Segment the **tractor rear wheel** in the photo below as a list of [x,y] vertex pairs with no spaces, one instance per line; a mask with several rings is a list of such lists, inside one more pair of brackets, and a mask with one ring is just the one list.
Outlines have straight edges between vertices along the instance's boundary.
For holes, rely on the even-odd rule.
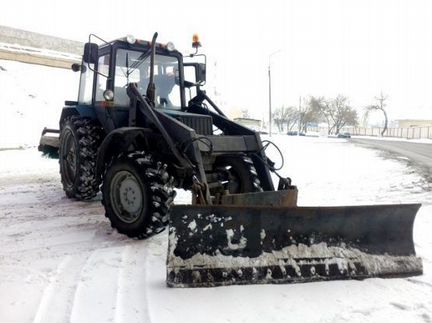
[[61,180],[66,196],[70,198],[75,198],[79,200],[89,200],[96,196],[99,190],[99,186],[96,179],[95,168],[98,149],[103,137],[103,131],[101,127],[92,120],[78,116],[72,116],[66,119],[62,125],[60,134],[59,157],[60,170]]
[[106,214],[110,221],[112,227],[116,228],[118,232],[136,238],[143,239],[160,232],[164,230],[169,220],[168,215],[169,209],[175,196],[175,192],[173,188],[173,178],[169,176],[165,166],[160,162],[155,161],[152,155],[141,152],[137,152],[127,155],[123,155],[113,160],[108,167],[104,177],[102,189],[102,202],[105,208]]

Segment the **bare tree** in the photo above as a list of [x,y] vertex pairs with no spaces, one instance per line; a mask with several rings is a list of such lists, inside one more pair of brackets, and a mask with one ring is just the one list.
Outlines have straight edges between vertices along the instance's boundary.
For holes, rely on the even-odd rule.
[[274,122],[278,128],[279,132],[283,132],[284,130],[284,126],[286,126],[287,130],[288,130],[292,129],[295,124],[297,123],[298,117],[298,112],[296,108],[292,107],[288,107],[282,106],[274,111],[272,115],[272,118]]
[[277,108],[277,109],[273,111],[272,116],[273,121],[276,125],[280,133],[281,132],[283,131],[283,107],[281,108]]
[[285,119],[285,123],[287,130],[288,131],[292,130],[294,126],[298,123],[299,116],[298,109],[294,107],[288,107],[287,109],[286,107]]
[[383,94],[382,90],[379,96],[374,98],[377,102],[377,104],[368,106],[365,109],[364,118],[367,119],[370,113],[374,111],[382,111],[382,112],[384,116],[384,127],[382,131],[381,132],[381,136],[383,136],[387,130],[388,126],[388,117],[385,109],[386,105],[385,101],[388,99],[388,96]]
[[319,110],[317,110],[315,105],[311,104],[312,103],[309,99],[299,113],[298,121],[299,125],[299,131],[302,132],[307,132],[307,128],[308,124],[315,122],[319,122],[320,118],[320,115]]
[[338,134],[341,129],[346,125],[356,125],[358,122],[358,118],[357,113],[348,103],[348,98],[339,94],[335,99],[326,99],[323,97],[314,98],[316,97],[311,97],[310,104],[313,108],[313,110],[318,112],[326,121],[328,125],[328,135],[333,133]]
[[[324,97],[317,97],[311,96],[309,99],[308,104],[318,117],[318,121],[323,121],[323,118],[327,123],[329,126],[331,123],[331,119],[329,113],[327,113],[329,103],[328,102]],[[330,130],[330,125],[329,128]]]
[[352,107],[348,105],[348,98],[339,94],[332,102],[333,110],[334,111],[333,118],[333,126],[336,134],[338,134],[342,128],[346,125],[356,125],[358,122],[358,118],[357,113]]

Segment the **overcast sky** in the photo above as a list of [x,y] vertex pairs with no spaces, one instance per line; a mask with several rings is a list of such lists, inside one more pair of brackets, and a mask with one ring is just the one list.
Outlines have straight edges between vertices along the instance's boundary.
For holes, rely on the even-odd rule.
[[391,119],[404,118],[432,118],[432,1],[363,0],[359,1],[340,0],[330,1],[319,0],[277,1],[177,1],[157,0],[153,1],[133,0],[115,1],[111,0],[97,1],[14,0],[2,5],[0,13],[0,24],[85,42],[90,32],[107,39],[133,34],[138,38],[150,39],[154,31],[159,31],[160,42],[173,41],[178,49],[190,53],[191,35],[196,32],[200,34],[203,47],[201,51],[208,55],[208,92],[213,97],[216,86],[219,94],[217,100],[223,103],[223,109],[249,109],[252,115],[260,118],[268,115],[268,79],[267,72],[270,54],[280,50],[271,57],[274,108],[283,105],[298,105],[299,98],[310,95],[331,97],[341,94],[348,96],[352,105],[361,108],[373,102],[373,98],[382,91],[389,96],[387,109]]

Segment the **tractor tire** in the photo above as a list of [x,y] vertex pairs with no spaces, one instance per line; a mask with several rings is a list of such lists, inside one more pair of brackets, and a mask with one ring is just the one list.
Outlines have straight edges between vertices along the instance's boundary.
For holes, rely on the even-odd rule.
[[120,156],[114,159],[107,168],[104,178],[102,188],[102,202],[105,208],[106,214],[111,223],[111,226],[119,232],[133,238],[143,239],[147,238],[164,230],[169,220],[169,210],[176,194],[173,183],[174,179],[170,177],[166,169],[167,167],[154,159],[152,155],[141,152],[135,152],[130,154]]
[[96,122],[90,119],[77,116],[72,116],[65,119],[62,125],[60,135],[59,156],[60,172],[63,189],[67,197],[79,200],[89,200],[96,196],[99,190],[99,185],[96,179],[96,166],[97,152],[103,138],[103,130]]
[[252,160],[248,157],[242,156],[223,156],[218,158],[215,165],[216,170],[221,173],[224,178],[228,181],[227,188],[230,194],[235,194],[253,192],[262,192],[263,190]]

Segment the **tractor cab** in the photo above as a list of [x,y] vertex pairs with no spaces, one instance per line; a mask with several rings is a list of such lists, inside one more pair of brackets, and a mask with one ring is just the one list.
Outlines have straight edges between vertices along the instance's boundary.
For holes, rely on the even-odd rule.
[[[99,115],[105,113],[106,108],[112,108],[111,113],[115,118],[116,124],[115,128],[128,125],[128,112],[131,102],[126,90],[129,83],[136,83],[141,94],[145,96],[149,84],[150,74],[150,63],[151,45],[147,42],[127,37],[99,45],[90,42],[85,45],[82,64],[80,69],[81,73],[78,104],[93,106]],[[180,110],[185,108],[185,103],[183,85],[183,76],[181,72],[182,55],[177,51],[168,49],[166,45],[157,44],[156,49],[154,66],[155,102],[155,108],[166,108]]]
[[[186,63],[187,67],[192,69],[196,79],[192,82],[184,80],[184,74],[183,55],[175,49],[172,43],[162,44],[156,42],[153,69],[151,62],[151,42],[136,39],[130,36],[118,39],[111,42],[106,42],[94,35],[90,35],[89,42],[85,44],[82,65],[74,64],[73,71],[81,71],[78,99],[78,107],[93,107],[98,119],[105,124],[105,128],[110,131],[116,128],[129,125],[128,117],[131,100],[127,93],[127,86],[131,83],[136,83],[140,94],[145,97],[148,91],[151,73],[154,86],[154,108],[162,110],[169,114],[175,114],[187,110],[185,88],[197,87],[197,94],[199,87],[205,80],[205,65],[198,63]],[[90,41],[93,36],[103,42],[100,46]],[[111,115],[106,114],[108,107]],[[191,99],[190,89],[188,99]]]
[[[126,89],[128,84],[133,82],[138,84],[138,89],[143,96],[145,95],[149,84],[150,70],[150,61],[148,55],[146,56],[146,52],[119,47],[115,49],[115,58],[112,71],[113,82],[109,82],[108,78],[98,75],[98,85],[102,86],[101,92],[109,90],[113,90],[113,100],[114,106],[122,107],[126,107],[130,105],[130,100],[127,94]],[[156,54],[155,57],[155,67],[154,80],[156,91],[156,108],[161,108],[180,109],[184,108],[184,99],[182,95],[179,68],[179,58],[173,55]],[[99,64],[99,69],[104,68],[109,69],[109,64],[103,65],[105,59],[101,58],[102,64]],[[103,89],[105,84],[105,90]]]
[[[79,98],[81,103],[95,103],[103,101],[113,101],[111,105],[120,107],[129,105],[129,100],[126,93],[126,88],[129,83],[137,83],[140,91],[145,95],[149,83],[150,69],[151,43],[128,36],[111,42],[106,42],[100,46],[90,42],[85,45],[82,66],[74,69],[82,71]],[[156,89],[156,108],[164,107],[182,110],[186,109],[184,92],[185,87],[200,86],[205,82],[205,64],[197,63],[187,63],[183,65],[183,57],[181,53],[174,49],[174,45],[170,43],[165,44],[157,43],[156,48],[154,66],[154,81]],[[183,66],[194,68],[195,80],[184,82]]]

